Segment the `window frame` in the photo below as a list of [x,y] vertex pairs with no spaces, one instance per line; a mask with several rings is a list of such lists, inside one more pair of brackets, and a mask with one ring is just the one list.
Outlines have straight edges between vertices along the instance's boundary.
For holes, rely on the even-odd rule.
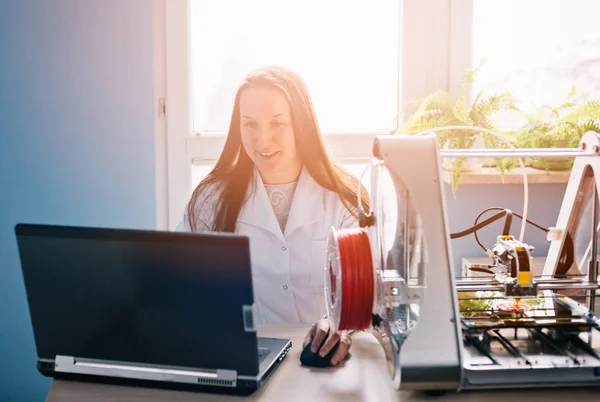
[[[189,28],[188,18],[191,0],[165,0],[166,72],[166,106],[167,156],[168,228],[173,230],[181,219],[191,191],[193,163],[216,161],[222,149],[226,137],[224,132],[193,133],[190,85]],[[463,60],[470,49],[460,51],[450,60],[450,42],[465,36],[470,30],[456,27],[452,20],[465,21],[464,16],[468,17],[471,0],[397,0],[401,2],[399,15],[398,80],[398,104],[401,116],[405,116],[412,112],[411,100],[420,98],[437,89],[454,91],[457,80],[454,74],[464,65],[468,65],[469,60]],[[333,156],[340,162],[366,160],[372,156],[372,144],[376,135],[390,135],[390,132],[372,132],[351,133],[335,132],[324,132],[324,138]]]

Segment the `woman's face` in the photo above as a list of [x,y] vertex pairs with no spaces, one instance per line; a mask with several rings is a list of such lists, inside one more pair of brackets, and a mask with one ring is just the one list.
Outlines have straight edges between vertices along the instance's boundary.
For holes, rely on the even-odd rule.
[[240,97],[240,127],[242,144],[245,150],[258,169],[264,182],[268,184],[288,183],[296,180],[300,172],[302,164],[296,148],[295,135],[292,123],[290,107],[285,97],[281,91],[275,88],[267,86],[257,86],[244,89]]

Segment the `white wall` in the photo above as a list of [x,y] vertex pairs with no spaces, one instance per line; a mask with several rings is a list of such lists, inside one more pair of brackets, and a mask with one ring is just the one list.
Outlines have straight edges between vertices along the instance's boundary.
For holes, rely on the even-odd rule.
[[155,99],[164,88],[155,84],[158,74],[155,68],[154,3],[150,0],[1,0],[0,5],[0,363],[0,401],[39,401],[45,398],[49,381],[36,372],[36,357],[13,229],[17,222],[149,228],[157,227],[157,190],[164,190],[164,182],[157,180],[156,161],[162,163],[160,150],[156,148],[156,136],[161,127],[157,120]]

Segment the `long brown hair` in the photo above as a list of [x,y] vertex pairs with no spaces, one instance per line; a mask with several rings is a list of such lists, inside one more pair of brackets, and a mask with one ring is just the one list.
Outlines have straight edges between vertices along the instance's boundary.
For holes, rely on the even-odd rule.
[[[237,91],[228,134],[222,153],[211,171],[194,190],[187,208],[189,223],[191,230],[196,232],[196,222],[197,210],[204,206],[196,206],[199,196],[209,191],[218,191],[215,215],[212,230],[222,232],[234,232],[241,208],[246,200],[245,196],[254,171],[254,164],[242,146],[240,127],[240,97],[243,90],[251,85],[264,84],[270,85],[282,91],[290,105],[292,125],[294,130],[297,150],[303,164],[311,176],[321,187],[337,193],[348,210],[356,217],[358,180],[328,156],[318,124],[311,99],[304,81],[293,71],[286,68],[272,66],[255,71],[249,74]],[[361,186],[361,202],[364,209],[368,210],[368,194],[365,188]]]

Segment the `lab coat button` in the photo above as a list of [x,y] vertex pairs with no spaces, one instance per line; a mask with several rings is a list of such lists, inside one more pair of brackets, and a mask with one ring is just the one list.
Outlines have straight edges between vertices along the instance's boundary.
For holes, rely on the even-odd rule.
[[286,246],[282,246],[281,248],[284,252],[285,250],[286,252],[287,248]]
[[283,288],[284,290],[288,290],[288,286],[286,285],[284,285]]

